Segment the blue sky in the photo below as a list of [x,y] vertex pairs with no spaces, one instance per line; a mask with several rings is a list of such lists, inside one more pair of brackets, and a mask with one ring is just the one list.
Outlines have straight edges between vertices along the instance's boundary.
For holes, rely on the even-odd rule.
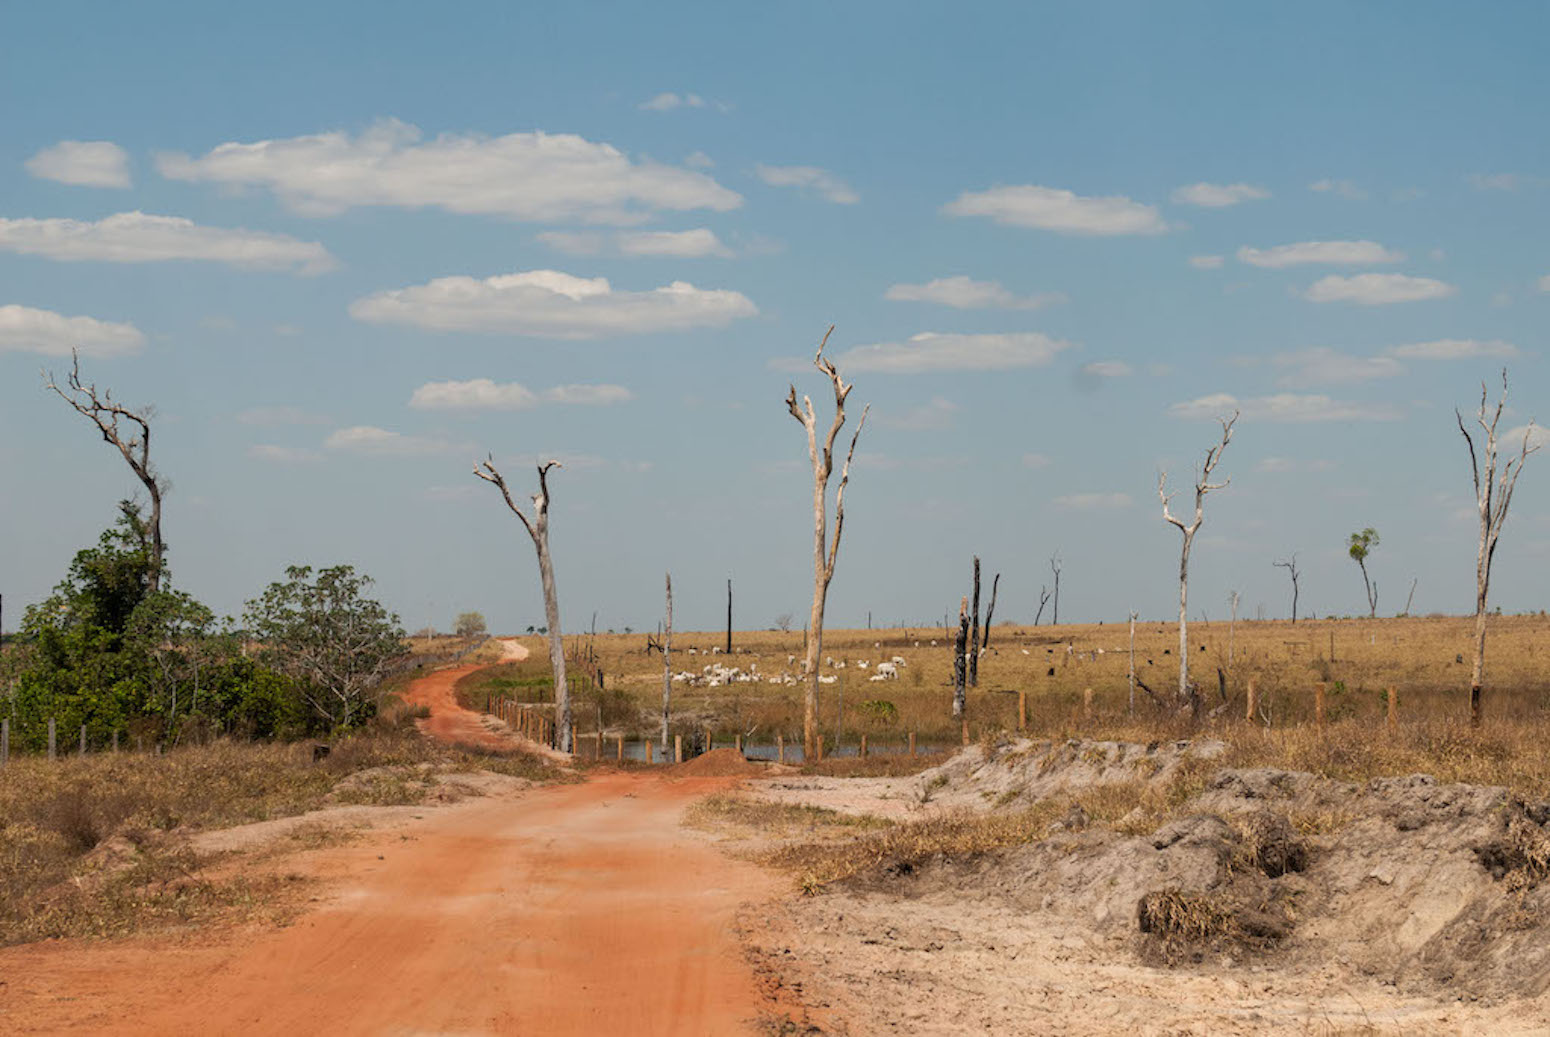
[[[471,463],[491,451],[520,493],[532,486],[531,458],[555,456],[553,540],[566,625],[654,625],[664,568],[674,571],[679,625],[715,626],[732,576],[743,627],[805,612],[811,577],[810,483],[802,431],[783,408],[788,380],[822,403],[825,383],[806,361],[832,321],[831,352],[872,410],[857,453],[831,623],[930,622],[965,593],[970,553],[1004,574],[998,616],[1030,621],[1053,553],[1063,557],[1062,619],[1116,621],[1175,609],[1178,534],[1159,515],[1157,470],[1185,485],[1225,411],[1244,411],[1195,547],[1190,611],[1220,618],[1236,588],[1245,615],[1284,616],[1289,584],[1272,561],[1300,552],[1304,614],[1361,611],[1362,581],[1342,546],[1349,531],[1374,525],[1381,612],[1397,611],[1413,578],[1416,611],[1469,611],[1476,543],[1467,457],[1451,413],[1511,369],[1510,428],[1541,414],[1550,277],[1546,11],[1541,4],[805,5],[263,4],[11,4],[0,15],[0,395],[0,584],[12,628],[136,487],[122,461],[40,383],[79,344],[87,378],[157,410],[155,460],[173,485],[165,523],[175,583],[229,613],[293,563],[357,565],[412,628],[478,608],[501,630],[538,622],[542,611],[531,545]],[[1493,600],[1507,610],[1539,609],[1550,546],[1550,471],[1531,459],[1499,550]]]

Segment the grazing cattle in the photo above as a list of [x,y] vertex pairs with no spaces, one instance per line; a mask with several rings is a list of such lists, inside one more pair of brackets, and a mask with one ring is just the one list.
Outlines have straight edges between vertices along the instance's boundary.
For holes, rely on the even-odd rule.
[[902,666],[906,665],[906,661],[904,657],[895,655],[893,656],[891,661],[894,666]]
[[883,679],[884,680],[897,678],[898,674],[896,664],[889,662],[879,662],[875,668],[873,680]]

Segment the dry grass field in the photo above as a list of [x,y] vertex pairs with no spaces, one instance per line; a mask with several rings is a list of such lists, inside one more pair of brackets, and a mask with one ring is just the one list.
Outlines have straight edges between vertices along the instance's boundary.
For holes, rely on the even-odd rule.
[[[1143,742],[1202,734],[1226,739],[1263,762],[1350,778],[1423,770],[1442,778],[1511,785],[1527,795],[1550,795],[1550,766],[1541,750],[1550,734],[1550,620],[1540,616],[1493,616],[1489,625],[1484,724],[1476,731],[1466,723],[1472,618],[1415,618],[1193,623],[1190,627],[1191,676],[1200,686],[1207,717],[1201,721],[1158,707],[1139,689],[1131,712],[1127,625],[996,626],[968,701],[970,736],[974,741],[1017,730],[1019,692],[1027,693],[1027,734],[1049,738],[1103,738]],[[867,733],[872,748],[900,748],[912,732],[923,749],[956,747],[962,732],[951,716],[951,649],[938,629],[834,630],[825,635],[823,656],[845,667],[824,666],[820,725],[832,752],[837,729],[847,752]],[[725,632],[675,633],[672,671],[698,673],[716,664],[760,675],[758,682],[673,683],[674,726],[686,732],[711,727],[719,745],[740,733],[752,745],[800,739],[803,685],[777,681],[800,673],[801,632],[735,632],[732,656],[719,653]],[[575,711],[582,730],[593,729],[600,709],[605,730],[636,734],[655,730],[661,699],[662,662],[638,634],[566,637],[568,655],[593,653],[604,678],[601,694],[583,681]],[[1177,629],[1172,623],[1137,623],[1134,662],[1139,679],[1168,701],[1177,682]],[[528,638],[532,657],[525,663],[490,670],[464,689],[475,708],[492,690],[528,702],[547,699],[547,664],[542,639]],[[876,661],[904,658],[896,680],[871,681]],[[1314,726],[1314,688],[1326,685],[1326,728]],[[1397,688],[1399,728],[1386,729],[1387,688]],[[1252,721],[1245,716],[1245,690],[1252,679],[1260,704]],[[1218,669],[1229,698],[1220,699]],[[1083,706],[1091,688],[1091,713]]]

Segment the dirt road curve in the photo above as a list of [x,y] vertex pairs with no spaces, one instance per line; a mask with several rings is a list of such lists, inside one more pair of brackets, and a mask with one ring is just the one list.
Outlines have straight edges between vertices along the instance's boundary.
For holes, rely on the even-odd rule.
[[[301,868],[330,876],[324,904],[286,929],[245,934],[210,945],[202,938],[39,944],[0,951],[0,1031],[160,1034],[737,1034],[768,1009],[731,927],[738,905],[775,894],[778,881],[755,867],[725,857],[679,825],[681,809],[692,799],[728,784],[729,780],[604,775],[579,785],[540,788],[515,797],[475,800],[431,812],[408,829],[377,832],[350,846],[318,852]],[[423,679],[438,688],[447,671]]]
[[[495,748],[511,748],[513,738],[487,729],[480,715],[461,708],[457,703],[454,688],[459,679],[482,668],[478,663],[441,669],[411,683],[401,695],[408,704],[429,706],[430,717],[417,723],[421,731],[432,737],[442,741]],[[522,661],[528,657],[528,650],[514,638],[499,639],[504,651],[502,661]]]

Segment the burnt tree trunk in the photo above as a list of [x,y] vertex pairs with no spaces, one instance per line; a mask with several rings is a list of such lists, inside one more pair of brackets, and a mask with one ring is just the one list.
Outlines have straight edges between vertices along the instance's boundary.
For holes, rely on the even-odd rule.
[[968,661],[968,684],[977,688],[977,676],[980,640],[980,558],[973,556],[973,575],[971,632],[969,645],[970,653]]
[[959,627],[954,644],[954,683],[953,716],[960,719],[964,714],[966,699],[966,654],[969,630],[968,601],[965,597],[961,603]]

